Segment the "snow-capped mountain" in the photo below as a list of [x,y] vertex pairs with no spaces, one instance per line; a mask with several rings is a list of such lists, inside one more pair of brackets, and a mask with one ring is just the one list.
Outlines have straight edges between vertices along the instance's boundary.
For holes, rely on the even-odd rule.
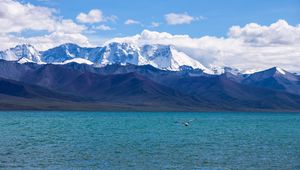
[[110,43],[102,48],[102,53],[96,59],[95,57],[93,62],[100,65],[104,65],[119,64],[124,65],[128,63],[132,64],[139,65],[140,58],[139,47],[130,44],[124,43]]
[[[229,74],[236,76],[248,74],[234,68],[227,67],[211,66],[208,68],[203,65],[198,61],[190,57],[186,54],[178,50],[173,46],[168,45],[148,44],[140,46],[132,44],[112,42],[102,47],[88,48],[81,47],[75,44],[67,43],[69,44],[64,44],[46,51],[38,51],[31,45],[27,44],[19,45],[13,48],[8,49],[4,51],[0,51],[0,59],[11,61],[16,61],[21,64],[30,62],[40,64],[52,63],[53,64],[67,64],[72,62],[80,64],[85,64],[92,65],[96,67],[102,67],[108,65],[117,64],[124,65],[128,64],[139,65],[149,65],[162,70],[179,71],[186,66],[195,69],[199,69],[208,74]],[[249,77],[246,82],[252,82],[258,79],[265,79],[265,77],[284,77],[287,79],[292,81],[297,79],[294,74],[289,73],[278,67],[273,68],[262,72],[249,73]]]
[[95,63],[103,65],[112,64],[119,64],[124,65],[128,63],[136,65],[151,65],[157,68],[165,70],[171,70],[175,71],[180,70],[180,66],[189,66],[195,68],[201,69],[207,73],[211,73],[211,71],[205,67],[199,62],[191,58],[184,53],[177,50],[172,46],[160,45],[146,45],[139,47],[131,44],[125,43],[111,43],[104,47],[103,48],[102,52],[97,61],[89,59]]
[[[47,63],[63,63],[68,60],[71,60],[77,58],[88,59],[92,59],[92,58],[100,55],[99,53],[100,47],[94,48],[84,48],[79,46],[75,44],[67,43],[69,44],[64,44],[54,48],[48,50],[43,52],[41,52],[42,57],[42,61],[46,62]],[[76,62],[76,60],[73,61]]]
[[278,67],[274,67],[267,70],[262,71],[251,74],[243,80],[243,84],[251,85],[264,88],[275,89],[282,91],[286,91],[295,94],[300,94],[300,87],[299,89],[300,84],[299,77],[296,75],[286,71]]
[[274,67],[272,68],[258,72],[252,74],[248,77],[248,81],[260,81],[271,78],[278,79],[285,79],[291,81],[298,81],[298,79],[296,75],[288,72],[282,69],[283,68],[276,67]]
[[20,61],[20,63],[31,62],[38,63],[42,63],[41,56],[40,52],[37,50],[31,45],[27,44],[22,44],[24,45],[19,45],[13,48],[8,49],[4,51],[0,51],[0,59],[6,60],[9,61]]
[[141,65],[149,64],[155,67],[168,70],[179,70],[181,66],[189,66],[195,69],[196,68],[203,70],[204,72],[211,73],[211,71],[204,66],[199,62],[191,58],[187,55],[186,54],[175,49],[176,48],[172,46],[152,45],[146,45],[141,48],[141,60],[139,60]]
[[38,52],[33,46],[25,44],[26,45],[20,45],[10,49],[0,52],[0,59],[11,61],[19,61],[19,63],[33,62],[36,63],[43,63],[64,64],[72,62],[89,64],[93,64],[96,66],[102,66],[114,64],[127,65],[125,64],[144,65],[151,65],[159,69],[176,71],[180,70],[180,66],[189,66],[195,69],[200,69],[207,73],[214,73],[199,62],[193,59],[184,53],[179,51],[174,46],[160,45],[148,45],[138,46],[126,43],[114,43],[116,42],[105,45],[104,47],[88,48],[84,48],[74,44],[64,44],[46,51]]

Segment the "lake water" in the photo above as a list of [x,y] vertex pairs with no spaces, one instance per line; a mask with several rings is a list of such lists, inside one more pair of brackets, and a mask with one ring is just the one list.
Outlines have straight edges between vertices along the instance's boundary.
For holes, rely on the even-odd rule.
[[[295,170],[300,169],[300,114],[294,113],[122,113],[94,112],[0,112],[0,169],[106,169],[199,169],[206,170],[237,169],[270,169]],[[187,127],[182,123],[190,120],[194,120]]]

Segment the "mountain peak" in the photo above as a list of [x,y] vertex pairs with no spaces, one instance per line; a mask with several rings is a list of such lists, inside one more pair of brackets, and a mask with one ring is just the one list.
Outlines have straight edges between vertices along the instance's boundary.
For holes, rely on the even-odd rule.
[[28,44],[20,44],[22,45],[18,45],[13,48],[8,49],[4,51],[0,52],[0,59],[3,59],[9,61],[18,61],[23,58],[25,58],[22,60],[31,61],[36,63],[40,63],[41,62],[40,53],[39,51],[35,49],[32,45]]
[[286,71],[279,67],[272,67],[272,68],[262,71],[260,72],[262,72],[269,75],[273,76],[278,75],[285,75],[288,73]]
[[256,82],[256,81],[260,81],[265,80],[270,78],[278,80],[281,79],[283,79],[291,81],[298,81],[298,80],[297,76],[282,69],[278,67],[272,67],[272,68],[258,72],[251,74],[248,76],[248,80]]
[[8,49],[14,51],[18,53],[22,53],[23,56],[21,57],[27,57],[25,56],[31,54],[32,56],[37,55],[39,55],[39,51],[35,49],[35,47],[33,45],[29,44],[21,44],[16,46],[13,48]]
[[285,72],[282,68],[276,67],[273,68],[277,71],[275,72],[278,73],[285,75],[286,74],[286,70]]
[[66,43],[59,46],[53,48],[46,51],[42,52],[42,60],[48,63],[62,63],[65,61],[70,60],[76,58],[82,58],[86,59],[86,54],[88,50],[77,45],[77,44],[70,43]]

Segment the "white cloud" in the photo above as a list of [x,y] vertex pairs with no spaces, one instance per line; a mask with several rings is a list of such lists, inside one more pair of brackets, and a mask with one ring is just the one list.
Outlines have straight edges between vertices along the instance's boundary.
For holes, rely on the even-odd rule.
[[98,9],[93,9],[88,12],[90,13],[85,14],[87,13],[80,13],[76,18],[78,22],[85,23],[96,23],[104,21],[104,17],[102,11]]
[[87,13],[80,13],[76,18],[78,22],[83,23],[90,23],[90,24],[102,22],[109,21],[113,21],[113,22],[117,20],[117,17],[113,15],[111,16],[104,16],[102,11],[98,9],[93,9],[91,10]]
[[25,30],[25,29],[44,30],[52,31],[54,26],[55,21],[51,16],[53,15],[54,11],[54,10],[47,8],[41,7],[37,7],[30,4],[22,4],[16,1],[10,0],[2,0],[0,3],[0,28],[1,32],[19,32]]
[[299,43],[300,41],[300,27],[295,27],[290,25],[284,20],[278,20],[277,22],[272,24],[269,26],[262,26],[255,23],[251,23],[242,28],[239,26],[232,26],[229,32],[229,36],[233,38],[237,38],[242,40],[247,43],[255,45],[269,45],[290,44]]
[[167,23],[167,24],[172,25],[189,24],[194,21],[205,18],[203,17],[194,17],[187,14],[189,13],[170,13],[165,15],[165,19]]
[[140,22],[132,19],[129,19],[125,21],[124,24],[127,25],[136,25],[140,24]]
[[260,70],[276,66],[278,66],[293,72],[300,72],[300,25],[296,26],[289,25],[285,20],[280,20],[269,26],[264,26],[256,24],[249,24],[243,27],[235,26],[229,29],[228,37],[218,37],[206,36],[198,38],[192,38],[187,35],[174,35],[164,32],[157,32],[145,30],[140,34],[130,37],[116,38],[109,41],[126,42],[137,44],[158,44],[173,45],[179,50],[198,60],[207,67],[212,68],[216,66],[228,66],[237,68],[243,70]]
[[100,25],[95,28],[95,29],[104,31],[108,31],[113,30],[110,26],[104,25]]
[[160,25],[160,23],[156,22],[152,22],[151,25],[151,27],[156,28],[154,27],[159,27]]
[[[58,16],[56,16],[57,12],[53,9],[39,6],[35,6],[28,3],[24,4],[14,0],[0,0],[0,36],[1,44],[0,49],[6,49],[21,43],[30,43],[38,47],[42,50],[52,47],[60,43],[71,42],[78,42],[85,45],[89,45],[87,38],[82,33],[86,28],[85,26],[76,24],[76,23],[69,19],[62,19]],[[47,33],[43,36],[34,36],[26,38],[21,36],[23,31],[46,31]]]

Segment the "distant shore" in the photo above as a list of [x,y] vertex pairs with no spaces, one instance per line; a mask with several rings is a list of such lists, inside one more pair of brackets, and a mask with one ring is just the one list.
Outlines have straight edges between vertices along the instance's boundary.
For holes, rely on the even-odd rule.
[[281,112],[300,113],[300,110],[268,109],[239,108],[210,108],[209,106],[205,108],[197,107],[180,106],[180,105],[175,106],[165,105],[150,105],[152,104],[138,105],[127,104],[117,103],[119,104],[111,103],[91,103],[69,102],[61,102],[33,101],[25,99],[21,101],[16,100],[12,102],[0,102],[0,111],[92,111],[115,112]]

